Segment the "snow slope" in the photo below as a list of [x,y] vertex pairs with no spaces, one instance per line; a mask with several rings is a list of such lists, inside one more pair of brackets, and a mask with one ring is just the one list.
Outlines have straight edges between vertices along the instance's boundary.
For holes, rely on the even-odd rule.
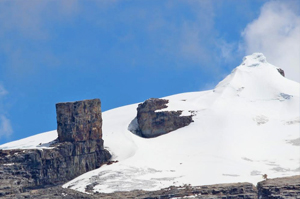
[[35,149],[52,148],[48,146],[58,137],[56,129],[55,130],[43,133],[42,133],[32,136],[26,138],[11,142],[1,145],[0,144],[0,149],[6,150],[13,149]]
[[[87,185],[94,183],[94,191],[105,192],[123,191],[136,189],[155,190],[174,185],[190,184],[195,185],[203,185],[236,182],[251,182],[255,184],[262,179],[261,175],[266,173],[270,178],[300,174],[300,150],[299,83],[286,79],[278,72],[276,67],[268,63],[262,53],[257,53],[245,57],[241,65],[234,69],[231,74],[218,84],[214,90],[186,93],[165,97],[169,102],[167,110],[183,110],[185,115],[194,113],[194,122],[188,126],[159,137],[150,139],[145,139],[132,134],[127,128],[136,115],[137,104],[122,107],[107,111],[103,113],[103,136],[105,147],[113,154],[113,159],[119,162],[111,165],[105,165],[100,168],[84,174],[67,183],[63,187],[70,188],[84,192]],[[30,148],[39,147],[38,143],[47,143],[55,139],[55,131],[53,131],[0,146],[0,149],[23,148]],[[38,141],[42,137],[44,141]]]

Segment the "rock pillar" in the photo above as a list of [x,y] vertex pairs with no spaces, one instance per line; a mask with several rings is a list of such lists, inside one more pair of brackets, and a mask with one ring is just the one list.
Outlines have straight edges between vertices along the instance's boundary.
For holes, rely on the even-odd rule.
[[57,122],[57,127],[58,137],[60,142],[74,142],[92,140],[98,140],[102,138],[102,125],[101,104],[100,99],[94,99],[90,100],[86,100],[73,102],[60,103],[56,104]]
[[111,157],[110,153],[104,149],[102,137],[102,121],[100,103],[100,99],[94,99],[75,102],[60,103],[56,104],[58,130],[58,136],[59,142],[54,142],[51,146],[52,148],[40,150],[38,149],[30,149],[0,150],[0,197],[12,194],[23,192],[47,185],[58,185],[66,182],[84,173],[95,169],[108,162]]

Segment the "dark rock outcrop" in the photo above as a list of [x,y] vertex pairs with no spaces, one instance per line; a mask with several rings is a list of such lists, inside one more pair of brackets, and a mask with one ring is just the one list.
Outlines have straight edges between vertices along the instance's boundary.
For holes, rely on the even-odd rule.
[[183,198],[187,198],[210,199],[257,199],[257,192],[255,186],[250,183],[232,183],[230,184],[222,184],[203,186],[193,186],[187,185],[179,187],[172,186],[167,188],[155,191],[148,191],[136,190],[129,192],[118,192],[110,194],[95,194],[97,197],[105,199],[124,198],[147,199],[162,199],[177,198],[175,199]]
[[57,127],[58,137],[60,142],[64,142],[68,141],[73,142],[91,140],[97,140],[102,138],[102,124],[101,107],[101,103],[99,99],[95,99],[93,100],[88,100],[72,102],[60,103],[56,104],[57,122]]
[[25,192],[26,190],[36,188],[41,186],[61,184],[70,180],[86,172],[97,168],[108,161],[111,157],[110,153],[103,148],[102,132],[101,128],[102,122],[100,104],[100,99],[94,100],[86,100],[81,102],[65,103],[57,104],[57,113],[59,131],[57,139],[61,141],[52,145],[53,149],[45,149],[41,150],[37,149],[17,150],[0,150],[0,197],[8,194]]
[[179,187],[172,186],[170,187],[155,191],[146,191],[140,190],[116,192],[112,193],[95,193],[90,195],[82,193],[69,189],[64,189],[59,186],[55,186],[37,189],[32,189],[24,193],[14,194],[4,197],[7,198],[37,198],[35,199],[50,198],[56,199],[63,198],[86,198],[84,199],[92,198],[110,199],[123,198],[148,199],[190,198],[205,199],[276,199],[296,199],[300,198],[300,193],[299,182],[300,176],[292,176],[292,177],[269,179],[258,183],[257,188],[250,183],[237,183],[221,184],[202,186],[193,186],[187,185]]
[[296,176],[288,177],[281,178],[269,179],[258,183],[257,185],[258,193],[260,197],[260,199],[300,199],[300,175]]
[[136,199],[152,199],[187,198],[210,199],[258,199],[256,189],[252,184],[248,183],[233,183],[231,184],[223,184],[204,186],[192,186],[186,185],[181,187],[177,187],[173,186],[163,189],[155,191],[149,191],[137,190],[125,192],[105,193],[98,193],[91,195],[89,195],[68,189],[64,189],[58,186],[41,189],[33,189],[26,193],[16,194],[12,196],[6,198],[28,198],[28,197],[37,199],[50,198],[56,199],[61,198],[80,198],[91,199],[95,198],[108,199],[123,199],[127,198]]
[[60,186],[48,186],[50,187],[45,187],[41,188],[31,189],[26,192],[21,193],[17,193],[5,196],[4,198],[9,199],[22,199],[26,198],[35,199],[100,199],[96,196],[92,196],[94,195],[87,194],[69,189],[65,189]]
[[285,74],[283,69],[279,68],[277,68],[278,72],[284,77],[285,77]]
[[150,98],[143,103],[139,104],[137,110],[137,117],[138,129],[142,137],[150,138],[159,136],[170,132],[188,125],[193,122],[192,115],[188,116],[180,116],[183,111],[165,111],[155,112],[156,110],[160,110],[167,107],[167,103],[170,101],[164,99]]

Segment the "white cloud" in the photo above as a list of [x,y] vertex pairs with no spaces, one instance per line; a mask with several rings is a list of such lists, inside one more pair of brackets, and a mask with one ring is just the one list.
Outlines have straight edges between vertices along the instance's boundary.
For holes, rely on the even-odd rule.
[[7,118],[5,117],[7,116],[1,115],[0,116],[0,139],[3,136],[7,137],[11,135],[13,132],[13,130],[9,119]]
[[294,1],[272,1],[265,4],[261,9],[259,17],[248,25],[245,29],[242,35],[244,40],[244,49],[247,54],[251,54],[254,52],[263,52],[267,58],[268,62],[283,69],[285,71],[286,77],[295,81],[300,82],[300,17],[299,13],[295,8],[298,2]]

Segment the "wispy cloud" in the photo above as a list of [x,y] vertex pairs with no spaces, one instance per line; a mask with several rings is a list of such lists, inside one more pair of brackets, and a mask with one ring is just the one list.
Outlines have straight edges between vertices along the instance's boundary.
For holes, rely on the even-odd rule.
[[9,137],[13,132],[13,131],[10,120],[5,116],[5,112],[4,108],[3,101],[4,96],[8,94],[8,92],[1,83],[0,85],[0,138],[3,137]]
[[235,62],[238,56],[236,55],[239,53],[238,46],[238,42],[228,42],[224,39],[219,39],[216,43],[216,45],[219,49],[220,53],[219,51],[220,56],[223,60],[223,62],[232,64],[231,63]]
[[4,115],[0,115],[0,138],[3,137],[9,137],[13,132],[13,131],[10,120]]
[[[215,2],[207,0],[199,1],[188,0],[166,1],[162,1],[161,3],[137,2],[133,4],[117,0],[107,0],[83,2],[76,0],[65,1],[55,0],[33,0],[27,1],[5,0],[0,2],[0,27],[1,31],[0,36],[4,42],[0,43],[0,49],[8,56],[8,64],[13,74],[28,74],[25,72],[29,67],[30,71],[36,71],[34,67],[45,66],[47,62],[54,63],[60,63],[58,56],[53,53],[48,45],[56,34],[51,28],[62,21],[74,20],[78,20],[78,16],[85,18],[95,26],[99,25],[98,29],[105,29],[105,31],[113,31],[114,27],[121,25],[129,29],[133,29],[137,31],[124,31],[122,34],[113,33],[118,37],[121,35],[123,40],[144,37],[148,41],[153,41],[158,47],[157,51],[160,51],[170,57],[182,58],[184,60],[207,69],[211,66],[217,66],[216,61],[216,57],[212,50],[215,46],[214,12]],[[153,7],[148,10],[147,4]],[[119,9],[124,5],[127,9]],[[140,35],[135,35],[138,31]],[[51,57],[46,60],[45,57]],[[88,8],[90,12],[86,12]],[[123,42],[121,40],[118,45]]]
[[3,87],[4,86],[0,84],[0,100],[1,98],[1,97],[7,94],[8,94],[7,90]]
[[[65,18],[75,13],[78,9],[78,1],[76,0],[63,1],[55,0],[46,0],[42,1],[36,0],[25,1],[9,0],[4,0],[0,2],[0,25],[2,34],[10,33],[13,31],[17,31],[23,35],[32,39],[46,39],[48,35],[47,34],[46,27],[47,21],[55,19],[58,20],[66,20]],[[55,13],[55,15],[52,14]]]
[[54,0],[45,0],[41,1],[37,0],[22,1],[14,0],[2,0],[0,3],[0,53],[6,57],[6,62],[3,67],[7,68],[6,73],[16,79],[29,76],[40,68],[48,65],[55,66],[60,63],[59,59],[50,48],[50,43],[56,36],[53,32],[53,26],[62,22],[70,22],[79,10],[78,0],[70,0],[66,1]]
[[213,54],[212,49],[214,44],[215,44],[214,40],[216,33],[214,27],[214,9],[213,2],[209,1],[187,1],[190,6],[191,12],[195,15],[193,20],[186,21],[182,24],[181,29],[181,34],[179,40],[180,54],[185,57],[200,64],[206,65],[213,60]]
[[293,1],[272,1],[265,4],[262,8],[258,18],[249,24],[248,24],[243,33],[244,42],[243,46],[246,53],[250,54],[254,52],[261,52],[265,54],[269,62],[285,70],[286,77],[295,81],[300,82],[300,45],[300,19],[299,10],[295,10],[295,8],[299,7],[299,2]]

